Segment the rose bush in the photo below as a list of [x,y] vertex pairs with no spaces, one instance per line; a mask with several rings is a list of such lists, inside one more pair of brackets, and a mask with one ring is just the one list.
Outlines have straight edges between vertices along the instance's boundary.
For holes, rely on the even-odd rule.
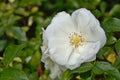
[[[56,80],[60,79],[63,80],[120,80],[120,39],[120,4],[120,0],[80,0],[0,0],[0,80],[51,80],[55,79]],[[105,37],[106,34],[106,39]]]

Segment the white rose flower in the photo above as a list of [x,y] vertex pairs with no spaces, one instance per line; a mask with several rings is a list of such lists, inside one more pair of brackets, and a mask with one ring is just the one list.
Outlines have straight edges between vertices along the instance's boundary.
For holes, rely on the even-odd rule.
[[68,68],[66,68],[64,67],[59,65],[53,61],[51,59],[49,55],[48,46],[47,48],[47,43],[48,43],[44,33],[44,29],[43,31],[43,46],[41,48],[43,54],[42,55],[41,61],[45,63],[45,68],[48,70],[50,70],[50,76],[52,80],[57,79],[61,80],[62,73]]
[[[100,48],[104,46],[106,41],[106,38],[105,33],[102,28],[101,28],[98,20],[94,17],[90,11],[84,8],[82,8],[73,12],[71,16],[65,12],[61,12],[59,13],[55,16],[50,24],[44,32],[43,39],[43,43],[42,50],[43,54],[42,57],[42,61],[45,62],[45,66],[51,70],[51,75],[53,70],[54,72],[56,68],[56,72],[52,74],[56,76],[57,76],[57,71],[61,71],[61,66],[66,69],[70,69],[72,70],[78,67],[83,63],[92,61],[96,59],[96,55]],[[56,66],[57,67],[52,67],[52,66]],[[64,71],[63,69],[62,71]],[[47,65],[48,64],[50,65]]]

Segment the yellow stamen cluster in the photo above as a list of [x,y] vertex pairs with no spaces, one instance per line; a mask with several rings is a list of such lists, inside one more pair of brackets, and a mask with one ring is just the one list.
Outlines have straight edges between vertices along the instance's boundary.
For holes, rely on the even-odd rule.
[[69,39],[70,37],[70,42],[72,46],[76,48],[77,47],[82,43],[82,37],[76,33],[70,34],[70,35]]

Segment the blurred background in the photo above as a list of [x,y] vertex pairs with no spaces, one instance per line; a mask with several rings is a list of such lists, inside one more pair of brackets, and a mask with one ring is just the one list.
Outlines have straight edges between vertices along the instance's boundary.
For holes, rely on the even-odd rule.
[[[24,71],[27,76],[28,76],[29,80],[43,80],[42,76],[41,78],[40,76],[44,74],[45,77],[47,77],[49,73],[49,71],[44,70],[44,65],[40,60],[41,56],[41,52],[40,47],[42,44],[42,28],[46,28],[50,22],[53,17],[59,12],[64,11],[71,14],[74,10],[81,8],[86,8],[90,10],[96,17],[96,18],[100,20],[101,24],[102,22],[104,26],[104,19],[114,17],[119,19],[120,17],[120,0],[0,0],[0,73],[5,69],[3,68],[13,67],[14,69],[18,69]],[[118,39],[120,38],[120,34],[119,32],[115,34],[115,38]],[[8,76],[9,70],[5,72],[4,71],[5,76]],[[115,40],[114,38],[112,42],[116,41]],[[2,80],[2,78],[0,78],[0,80]],[[5,79],[8,80],[10,79]],[[43,79],[46,80],[48,79]]]

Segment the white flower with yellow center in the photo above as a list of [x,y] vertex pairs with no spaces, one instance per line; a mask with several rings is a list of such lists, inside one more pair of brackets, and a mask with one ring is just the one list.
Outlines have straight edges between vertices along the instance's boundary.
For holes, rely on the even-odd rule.
[[[84,7],[73,12],[71,16],[65,12],[61,12],[59,13],[55,16],[50,24],[44,32],[44,37],[47,39],[43,39],[47,41],[46,43],[45,41],[46,47],[46,49],[47,53],[46,53],[53,62],[59,65],[72,70],[80,66],[82,64],[80,63],[88,62],[92,61],[96,59],[96,55],[100,48],[103,47],[106,41],[106,38],[105,33],[102,28],[101,28],[98,20],[94,17],[90,11],[85,9]],[[41,58],[44,59],[45,59],[45,54],[44,57]],[[43,62],[46,61],[44,60],[43,60]],[[45,53],[44,51],[43,54]],[[43,46],[45,46],[44,44]],[[43,52],[43,49],[42,50]]]

